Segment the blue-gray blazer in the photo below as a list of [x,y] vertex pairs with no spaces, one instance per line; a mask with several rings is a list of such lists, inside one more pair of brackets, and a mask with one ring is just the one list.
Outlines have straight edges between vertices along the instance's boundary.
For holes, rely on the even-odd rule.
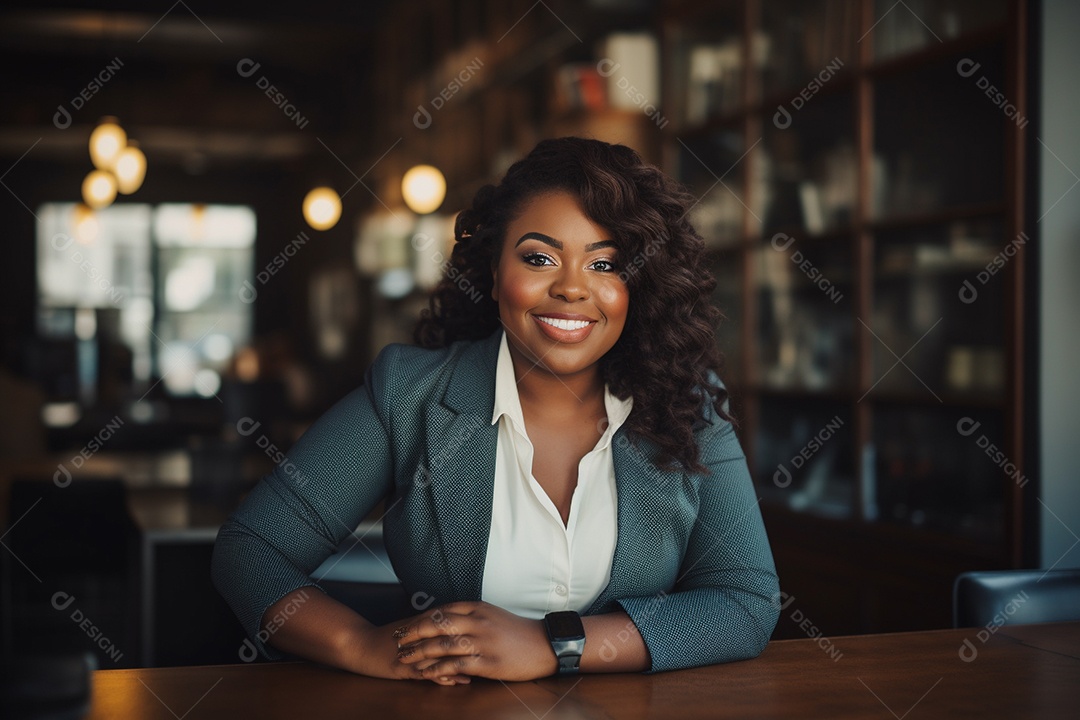
[[[309,428],[275,470],[264,477],[219,532],[213,559],[213,580],[259,649],[271,659],[280,655],[258,637],[262,616],[273,603],[302,586],[319,586],[309,576],[377,504],[385,498],[384,539],[393,567],[409,594],[424,593],[425,604],[480,599],[491,517],[498,426],[491,423],[501,328],[482,341],[460,341],[438,351],[393,343],[382,350],[366,374],[364,384],[340,401]],[[777,576],[746,461],[732,426],[707,407],[695,434],[708,475],[661,471],[649,460],[656,447],[647,441],[632,445],[621,427],[612,440],[617,493],[617,541],[608,584],[585,615],[625,610],[640,633],[652,659],[648,673],[755,657],[765,648],[779,614]],[[617,641],[607,652],[618,652]]]

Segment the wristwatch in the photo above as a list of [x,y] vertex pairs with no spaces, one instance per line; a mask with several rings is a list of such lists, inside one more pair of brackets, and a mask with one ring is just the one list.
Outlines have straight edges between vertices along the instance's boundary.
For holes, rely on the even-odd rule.
[[579,667],[585,644],[585,637],[584,628],[578,613],[573,611],[560,611],[547,614],[544,619],[545,628],[558,661],[557,675],[567,675],[579,673]]

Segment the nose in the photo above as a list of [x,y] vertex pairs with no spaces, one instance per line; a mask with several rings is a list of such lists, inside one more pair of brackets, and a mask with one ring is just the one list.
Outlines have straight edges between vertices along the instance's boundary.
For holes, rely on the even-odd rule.
[[588,280],[584,271],[575,266],[565,263],[553,280],[548,292],[552,297],[559,298],[567,302],[574,302],[588,299],[590,295]]

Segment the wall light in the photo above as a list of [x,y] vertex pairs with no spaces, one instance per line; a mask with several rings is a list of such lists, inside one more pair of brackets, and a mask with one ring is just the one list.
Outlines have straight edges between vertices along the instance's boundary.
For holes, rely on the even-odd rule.
[[310,191],[303,200],[303,214],[307,222],[313,229],[323,231],[334,227],[340,218],[342,209],[341,200],[337,192],[328,187],[317,187]]
[[112,170],[119,155],[127,143],[126,132],[118,125],[116,117],[104,117],[91,134],[89,145],[90,154],[93,164],[100,170]]
[[116,180],[111,173],[101,170],[94,170],[87,175],[82,184],[82,193],[85,204],[94,209],[101,209],[111,204],[115,199],[117,191]]
[[146,157],[139,148],[136,141],[129,141],[127,146],[118,155],[115,162],[115,171],[118,189],[121,194],[131,194],[140,188],[144,180],[146,171]]
[[443,175],[436,167],[429,165],[417,165],[406,172],[402,181],[402,195],[407,206],[414,212],[421,215],[433,212],[439,208],[445,198],[446,190],[446,183]]

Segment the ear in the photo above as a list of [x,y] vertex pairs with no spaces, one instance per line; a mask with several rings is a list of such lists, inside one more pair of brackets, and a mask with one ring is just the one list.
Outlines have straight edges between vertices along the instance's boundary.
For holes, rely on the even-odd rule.
[[499,299],[498,294],[498,264],[497,260],[492,260],[491,267],[493,280],[491,294],[492,299],[497,303]]

